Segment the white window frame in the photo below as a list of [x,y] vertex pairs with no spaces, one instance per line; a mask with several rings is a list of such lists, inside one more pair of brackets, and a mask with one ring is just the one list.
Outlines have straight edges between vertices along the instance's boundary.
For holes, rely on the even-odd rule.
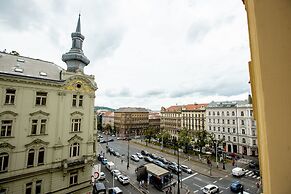
[[81,127],[82,119],[80,118],[73,118],[71,122],[72,126],[71,124],[71,132],[80,132],[81,131]]
[[[46,133],[48,120],[47,118],[32,118],[31,121],[31,126],[30,135],[44,135],[48,133]],[[35,134],[32,133],[34,128],[35,128]]]
[[[12,136],[13,124],[13,119],[2,119],[1,122],[1,126],[0,137],[10,137]],[[3,123],[6,122],[9,121],[9,123]],[[1,133],[4,131],[4,134]],[[10,133],[8,136],[8,132]]]
[[[75,142],[71,144],[70,145],[70,156],[71,158],[75,157],[79,157],[80,155],[80,143],[76,142]],[[74,154],[75,153],[77,154]]]
[[48,92],[38,91],[36,92],[35,105],[38,106],[46,106],[47,104],[47,102]]
[[[15,89],[11,89],[7,88],[6,91],[4,103],[6,105],[14,105],[15,103],[16,91]],[[11,92],[13,93],[10,93]]]
[[78,172],[77,171],[75,172],[71,172],[70,174],[69,185],[72,186],[78,184]]

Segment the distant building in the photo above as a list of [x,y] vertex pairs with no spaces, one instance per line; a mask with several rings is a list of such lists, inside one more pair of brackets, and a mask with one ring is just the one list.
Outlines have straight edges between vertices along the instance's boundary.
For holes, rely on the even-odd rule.
[[160,131],[160,113],[158,112],[150,112],[149,115],[149,127],[155,129],[157,132],[158,134]]
[[141,135],[143,134],[145,129],[149,128],[149,112],[147,109],[143,108],[125,107],[127,108],[121,108],[117,109],[114,113],[114,126],[118,136],[126,137],[129,136],[134,136]]
[[207,104],[187,104],[189,105],[185,105],[182,107],[181,116],[181,127],[182,129],[185,128],[191,133],[193,133],[198,130],[204,130],[205,128],[205,124],[206,120],[205,111]]
[[168,108],[161,107],[161,115],[160,126],[161,130],[163,130],[168,132],[171,134],[172,138],[176,138],[178,135],[178,130],[182,129],[181,128],[181,114],[183,106],[181,106],[175,105],[177,106],[172,106]]
[[84,37],[81,33],[80,18],[79,18],[76,31],[72,33],[72,48],[68,53],[64,54],[62,59],[67,65],[67,70],[62,69],[54,63],[22,56],[18,54],[0,52],[0,123],[1,127],[0,140],[0,193],[52,193],[56,194],[81,192],[85,193],[91,191],[91,187],[89,183],[91,179],[91,165],[95,160],[93,147],[94,143],[93,133],[94,127],[94,100],[97,87],[93,76],[84,74],[83,69],[90,62],[83,53],[82,44]]
[[111,126],[111,129],[114,129],[114,112],[109,111],[107,112],[102,113],[102,124],[103,130],[107,124]]
[[227,152],[231,152],[238,153],[246,155],[258,155],[257,133],[255,121],[253,117],[253,111],[252,104],[249,104],[247,100],[243,101],[225,102],[212,102],[207,106],[206,111],[206,128],[208,132],[213,133],[216,139],[225,139],[224,147]]

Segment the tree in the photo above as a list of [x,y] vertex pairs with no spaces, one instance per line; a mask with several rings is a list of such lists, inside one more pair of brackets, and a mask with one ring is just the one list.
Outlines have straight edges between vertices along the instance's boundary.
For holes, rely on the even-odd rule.
[[156,135],[156,130],[154,128],[150,127],[149,128],[145,130],[144,134],[146,139],[148,139],[149,143],[150,143],[152,137],[153,139]]
[[194,132],[195,141],[195,145],[199,147],[200,153],[202,152],[202,148],[210,142],[210,136],[212,135],[205,130],[199,130]]
[[161,133],[157,134],[157,139],[158,137],[160,144],[163,140],[163,145],[165,146],[166,145],[170,142],[171,136],[169,132],[167,131],[162,131]]
[[111,133],[112,127],[111,129],[111,125],[107,123],[104,128],[104,130],[108,133],[106,134]]
[[216,140],[218,139],[215,139],[215,137],[214,133],[210,134],[209,135],[209,142],[210,146],[214,149],[214,153],[216,154],[216,146],[219,147],[219,145],[224,144],[222,143],[226,140],[224,138],[220,139]]
[[191,137],[189,133],[188,129],[184,128],[183,129],[179,131],[178,136],[178,141],[179,147],[180,147],[184,146],[185,148],[185,152],[188,153],[188,149],[191,141]]

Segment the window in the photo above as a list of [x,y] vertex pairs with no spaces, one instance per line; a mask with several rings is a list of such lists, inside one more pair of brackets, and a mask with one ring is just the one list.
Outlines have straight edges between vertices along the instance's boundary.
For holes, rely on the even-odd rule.
[[0,156],[0,172],[4,172],[8,171],[8,167],[9,157],[8,153],[1,153]]
[[253,144],[255,147],[256,143],[256,140],[253,140]]
[[12,134],[12,122],[14,121],[10,120],[2,120],[1,123],[1,133],[0,137],[10,137]]
[[34,160],[35,150],[34,149],[30,149],[28,153],[27,167],[33,167],[34,165]]
[[233,142],[236,142],[236,137],[233,137]]
[[252,130],[252,136],[256,136],[255,130]]
[[228,133],[230,133],[230,128],[228,128]]
[[216,131],[216,127],[214,125],[213,130],[214,131]]
[[230,120],[228,118],[227,123],[228,124],[230,124]]
[[245,129],[242,129],[242,134],[245,134]]
[[222,124],[224,124],[224,119],[222,119]]
[[31,135],[44,135],[46,131],[47,119],[34,119],[32,120]]
[[222,111],[222,116],[224,116],[224,111]]
[[215,116],[215,112],[213,110],[213,116]]
[[42,106],[46,105],[47,97],[47,92],[36,92],[36,105],[44,105]]
[[242,110],[241,112],[241,116],[244,116],[244,112]]
[[219,114],[221,113],[217,112],[217,116],[221,115]]
[[223,132],[225,132],[225,127],[223,127]]
[[35,193],[36,194],[41,194],[41,188],[42,180],[38,180],[37,182],[36,180]]
[[74,157],[79,156],[79,153],[80,147],[79,143],[73,143],[75,144],[71,144],[70,149],[70,157]]
[[207,120],[210,122],[208,123],[211,123],[211,119]]
[[232,124],[233,122],[233,126],[235,124],[235,120],[233,120]]
[[0,188],[0,194],[8,194],[8,189],[2,188]]
[[233,133],[236,133],[236,129],[234,127],[233,129]]
[[34,183],[31,182],[26,184],[26,189],[25,194],[32,194],[32,184]]
[[230,141],[230,136],[228,136],[228,141]]
[[227,116],[229,116],[229,111],[227,111]]
[[245,138],[242,138],[242,143],[246,143],[246,142]]
[[77,184],[78,182],[78,172],[73,172],[71,173],[70,174],[70,186],[73,185]]
[[74,94],[73,96],[72,105],[74,107],[82,107],[83,105],[83,95],[78,95]]
[[219,124],[219,119],[217,119],[217,123]]
[[241,120],[241,125],[244,125],[244,120]]
[[209,126],[209,130],[211,130],[211,126]]
[[15,94],[16,90],[14,89],[6,89],[5,104],[14,104],[15,100]]
[[211,116],[211,112],[209,110],[208,115]]
[[253,110],[250,110],[250,116],[253,116]]
[[81,119],[72,119],[72,123],[71,130],[72,132],[76,132],[80,131],[81,127]]
[[220,135],[218,135],[218,139],[220,139]]
[[43,165],[44,163],[44,157],[45,149],[44,148],[40,148],[39,150],[38,157],[38,165]]

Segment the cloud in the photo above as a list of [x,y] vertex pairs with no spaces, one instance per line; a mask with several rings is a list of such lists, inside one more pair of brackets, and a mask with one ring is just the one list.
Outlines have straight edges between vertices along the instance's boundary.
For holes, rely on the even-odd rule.
[[125,88],[121,89],[119,91],[111,90],[106,90],[105,92],[105,96],[108,97],[112,98],[113,96],[113,98],[118,97],[131,97],[132,95],[129,89],[128,88]]
[[187,41],[190,41],[191,43],[195,42],[200,41],[205,37],[210,30],[211,29],[210,26],[205,23],[201,21],[197,22],[192,23],[192,24],[188,30],[187,37]]
[[165,93],[164,90],[160,89],[159,90],[157,89],[155,90],[149,90],[145,92],[141,95],[138,97],[146,97],[144,98],[151,97],[159,97],[163,95],[164,97]]

